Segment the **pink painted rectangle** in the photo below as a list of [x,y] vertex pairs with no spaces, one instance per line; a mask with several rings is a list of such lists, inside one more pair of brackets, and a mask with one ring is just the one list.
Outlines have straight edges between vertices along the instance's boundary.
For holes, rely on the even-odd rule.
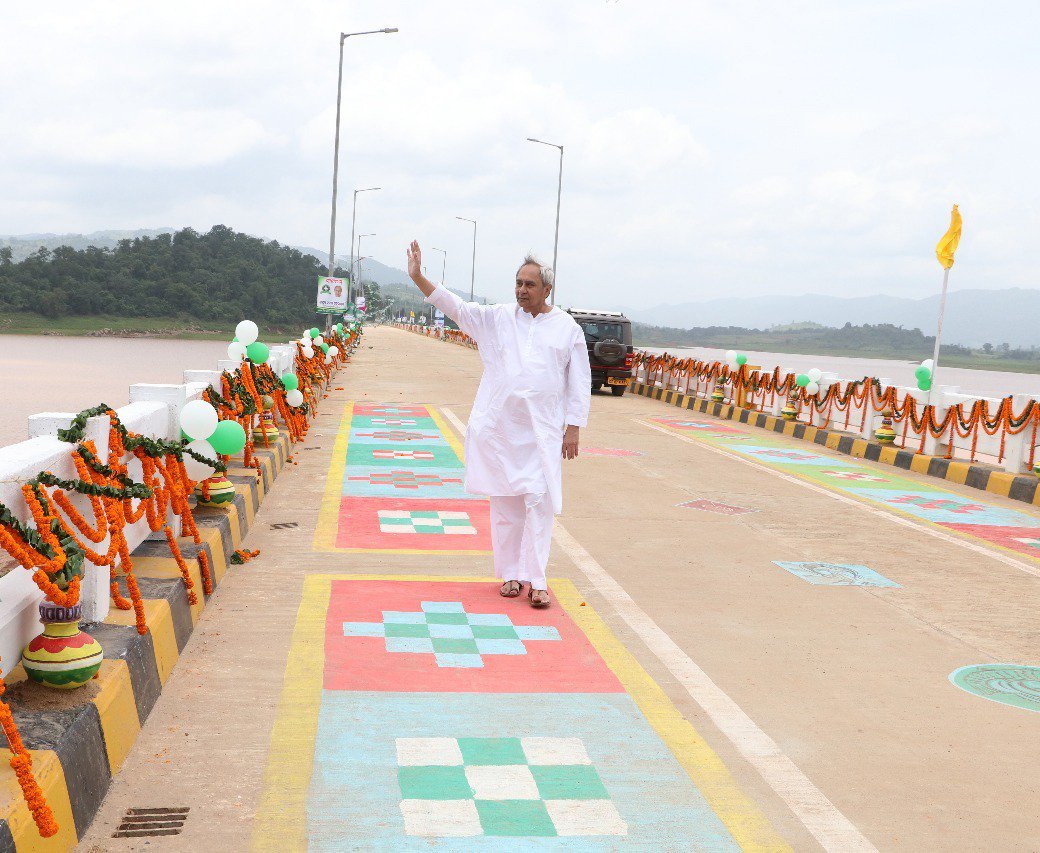
[[677,506],[699,510],[722,515],[738,515],[756,512],[758,510],[731,505],[705,499],[699,499],[678,504]]

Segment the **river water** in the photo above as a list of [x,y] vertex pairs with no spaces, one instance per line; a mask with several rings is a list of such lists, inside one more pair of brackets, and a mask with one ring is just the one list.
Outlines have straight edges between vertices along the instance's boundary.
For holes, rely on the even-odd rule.
[[[0,335],[0,377],[3,381],[0,411],[0,447],[27,439],[27,416],[42,411],[76,412],[103,402],[116,408],[127,403],[130,383],[181,383],[183,369],[215,369],[219,358],[226,358],[226,344],[220,341],[133,338]],[[747,351],[749,362],[770,369],[779,364],[785,371],[804,372],[814,367],[837,374],[843,378],[887,377],[902,385],[913,385],[916,363],[904,361],[770,353]],[[938,384],[959,386],[962,392],[998,397],[1013,393],[1024,393],[1040,397],[1040,375],[939,367]],[[724,350],[701,348],[668,349],[678,356],[723,359]]]
[[181,383],[183,369],[216,369],[218,359],[226,357],[226,343],[215,341],[133,338],[0,335],[0,376],[3,390],[0,408],[0,447],[27,439],[27,417],[36,412],[77,412],[103,402],[115,408],[129,403],[129,385],[137,383]]
[[[783,372],[803,373],[813,368],[837,374],[841,379],[858,379],[868,376],[893,380],[895,384],[903,386],[916,386],[914,373],[920,362],[891,360],[760,352],[745,350],[749,364],[760,366],[768,371],[779,365]],[[954,386],[958,393],[999,398],[1012,394],[1027,394],[1040,399],[1040,375],[959,368],[946,368],[940,363],[936,376],[936,386]],[[725,349],[691,347],[687,348],[668,348],[667,353],[683,358],[724,360]],[[647,351],[655,353],[665,352],[662,348],[646,347]]]

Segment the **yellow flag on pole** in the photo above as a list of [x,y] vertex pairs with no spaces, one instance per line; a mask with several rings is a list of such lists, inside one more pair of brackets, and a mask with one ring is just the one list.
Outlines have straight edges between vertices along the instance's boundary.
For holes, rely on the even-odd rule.
[[953,205],[951,216],[951,223],[947,231],[940,240],[936,248],[937,259],[944,269],[950,269],[954,263],[954,254],[958,246],[962,229],[962,218],[957,205]]

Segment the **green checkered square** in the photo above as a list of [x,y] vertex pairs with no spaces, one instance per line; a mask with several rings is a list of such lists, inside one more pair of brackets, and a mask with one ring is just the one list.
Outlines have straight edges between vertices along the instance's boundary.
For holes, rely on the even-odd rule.
[[477,639],[519,639],[518,634],[512,626],[471,625],[473,637]]
[[472,766],[485,765],[520,765],[528,763],[519,738],[459,738],[458,742],[463,758],[464,764]]
[[474,793],[466,778],[464,768],[460,766],[404,766],[398,768],[398,778],[403,799],[446,800],[473,799]]
[[473,654],[479,654],[475,640],[466,638],[440,638],[436,637],[432,639],[434,653]]
[[540,796],[545,800],[561,799],[572,800],[609,799],[609,795],[602,783],[595,769],[589,765],[547,765],[529,767],[535,779]]
[[544,803],[538,800],[504,800],[500,801],[476,800],[476,807],[485,836],[538,837],[556,836],[557,832]]
[[428,624],[443,624],[464,625],[468,624],[468,617],[466,613],[438,612],[426,612],[425,617]]
[[384,626],[386,637],[429,637],[429,630],[427,624],[415,623],[398,623],[386,622]]

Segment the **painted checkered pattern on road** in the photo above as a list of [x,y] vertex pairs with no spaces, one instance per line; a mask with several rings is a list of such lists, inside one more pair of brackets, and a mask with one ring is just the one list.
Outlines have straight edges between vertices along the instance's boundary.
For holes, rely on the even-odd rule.
[[465,511],[453,511],[419,510],[415,511],[401,510],[377,510],[381,532],[399,534],[474,535],[478,532]]
[[382,623],[346,622],[342,625],[344,637],[384,637],[386,652],[433,655],[438,667],[484,668],[484,655],[524,655],[528,654],[525,642],[546,640],[559,641],[561,637],[556,627],[541,625],[515,625],[507,614],[467,613],[462,602],[437,602],[423,601],[420,611],[382,611]]
[[579,737],[465,738],[439,737],[396,738],[400,807],[407,835],[427,837],[497,836],[502,837],[617,836],[626,835],[628,830]]

